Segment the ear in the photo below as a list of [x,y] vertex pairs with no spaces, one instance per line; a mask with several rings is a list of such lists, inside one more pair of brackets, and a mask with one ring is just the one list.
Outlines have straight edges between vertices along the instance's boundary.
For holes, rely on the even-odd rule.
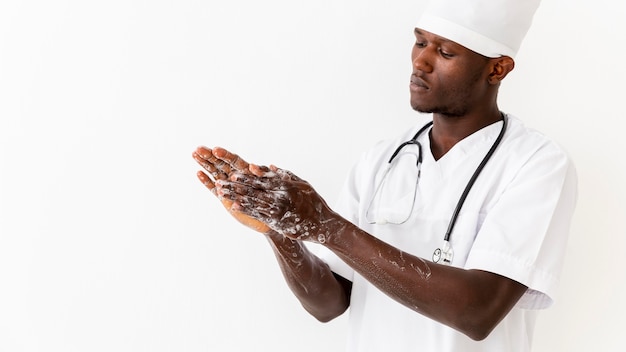
[[491,71],[488,77],[488,81],[490,84],[497,85],[513,70],[515,65],[514,61],[511,57],[507,56],[500,57],[491,59],[492,63],[491,67]]

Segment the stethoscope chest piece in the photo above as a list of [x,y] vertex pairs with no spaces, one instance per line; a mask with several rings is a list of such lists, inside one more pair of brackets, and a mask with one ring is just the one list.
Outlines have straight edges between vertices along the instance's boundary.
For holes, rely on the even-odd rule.
[[446,240],[441,248],[435,249],[432,259],[433,262],[442,264],[447,265],[451,265],[454,253],[451,246],[449,241]]

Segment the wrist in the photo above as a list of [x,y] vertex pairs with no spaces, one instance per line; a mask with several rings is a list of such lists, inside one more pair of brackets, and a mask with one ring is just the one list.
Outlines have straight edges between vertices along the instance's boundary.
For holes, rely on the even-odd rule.
[[327,246],[341,238],[346,229],[350,223],[350,222],[345,219],[338,214],[328,208],[324,215],[320,220],[319,229],[313,239],[315,243],[316,242]]
[[270,229],[270,230],[262,234],[265,235],[267,239],[274,242],[278,241],[282,242],[285,238],[283,235],[278,232],[277,232],[274,230]]

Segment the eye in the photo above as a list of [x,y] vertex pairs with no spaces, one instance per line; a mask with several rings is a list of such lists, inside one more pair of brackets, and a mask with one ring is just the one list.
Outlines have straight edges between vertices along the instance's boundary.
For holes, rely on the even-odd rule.
[[426,47],[426,43],[422,41],[418,41],[420,40],[416,41],[415,46],[419,48],[423,48]]
[[451,58],[455,55],[441,48],[439,48],[439,52],[442,56],[446,58]]

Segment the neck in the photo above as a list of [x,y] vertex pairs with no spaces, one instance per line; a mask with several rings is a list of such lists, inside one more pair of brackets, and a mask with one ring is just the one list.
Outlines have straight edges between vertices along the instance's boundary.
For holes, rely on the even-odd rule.
[[444,155],[455,145],[463,139],[481,129],[496,122],[501,120],[502,116],[499,110],[496,108],[489,111],[461,116],[452,116],[441,114],[433,114],[433,126],[430,133],[431,149],[433,156],[437,161]]

